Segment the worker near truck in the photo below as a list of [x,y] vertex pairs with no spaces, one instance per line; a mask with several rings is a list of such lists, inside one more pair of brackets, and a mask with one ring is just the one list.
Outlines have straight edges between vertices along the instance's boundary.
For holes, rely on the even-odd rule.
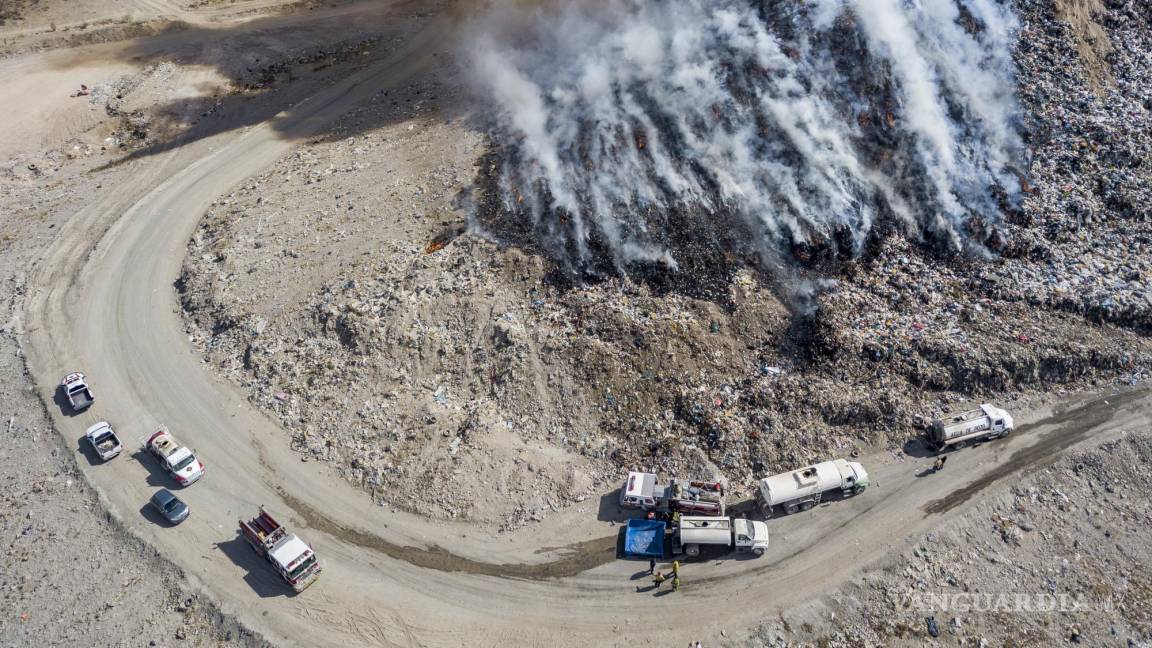
[[659,589],[662,585],[666,578],[660,571],[656,571],[653,577],[653,585],[655,589]]

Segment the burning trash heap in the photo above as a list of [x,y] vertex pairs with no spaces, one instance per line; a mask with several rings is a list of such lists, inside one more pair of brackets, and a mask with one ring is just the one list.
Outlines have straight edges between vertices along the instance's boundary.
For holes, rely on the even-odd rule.
[[487,190],[475,224],[496,236],[535,242],[571,272],[630,274],[655,265],[674,269],[720,253],[748,257],[772,267],[786,254],[817,250],[842,259],[858,256],[877,232],[898,231],[943,251],[982,253],[999,241],[1000,214],[1018,205],[1025,154],[1012,57],[1017,21],[1008,5],[992,0],[805,0],[663,0],[625,0],[608,3],[573,3],[534,15],[528,25],[497,14],[475,39],[472,62],[480,88],[494,103],[498,149],[488,162]]

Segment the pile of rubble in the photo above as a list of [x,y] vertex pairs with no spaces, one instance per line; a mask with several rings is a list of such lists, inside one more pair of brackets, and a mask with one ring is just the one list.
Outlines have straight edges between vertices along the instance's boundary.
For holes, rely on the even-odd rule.
[[326,460],[385,503],[436,516],[488,520],[512,529],[573,501],[600,495],[628,465],[749,484],[755,475],[870,446],[898,448],[932,417],[975,401],[996,400],[1013,409],[1072,390],[1107,384],[1134,385],[1150,378],[1152,315],[1152,165],[1147,164],[1152,146],[1152,33],[1136,2],[1112,2],[1106,18],[1115,86],[1098,96],[1084,75],[1050,3],[1021,1],[1022,39],[1016,55],[1034,159],[1023,204],[1010,210],[996,258],[941,258],[923,246],[895,236],[879,240],[862,258],[822,270],[815,312],[798,310],[776,283],[749,267],[736,267],[708,297],[648,279],[613,278],[571,285],[529,247],[502,246],[465,233],[459,208],[476,160],[485,160],[482,134],[440,110],[458,99],[443,71],[360,109],[336,130],[362,134],[305,147],[213,208],[191,245],[181,285],[192,332],[212,362],[250,390],[253,400],[280,418],[304,460]]

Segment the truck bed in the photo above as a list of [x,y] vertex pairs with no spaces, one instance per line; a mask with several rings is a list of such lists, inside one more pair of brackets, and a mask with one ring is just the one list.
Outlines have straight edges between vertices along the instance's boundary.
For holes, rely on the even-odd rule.
[[88,407],[95,401],[89,389],[85,388],[72,392],[68,393],[69,401],[74,409],[83,409]]

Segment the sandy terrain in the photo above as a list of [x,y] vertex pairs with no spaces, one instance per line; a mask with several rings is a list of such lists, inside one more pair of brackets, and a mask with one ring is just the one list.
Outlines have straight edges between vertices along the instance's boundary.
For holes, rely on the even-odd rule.
[[[3,205],[14,208],[0,248],[10,275],[4,374],[14,414],[0,518],[6,541],[4,638],[15,644],[254,644],[265,638],[277,645],[674,645],[698,639],[710,644],[916,645],[933,634],[969,643],[1147,642],[1147,478],[1149,424],[1147,318],[1141,291],[1143,218],[1119,214],[1123,202],[1085,194],[1087,223],[1120,244],[1099,252],[1060,217],[1017,223],[1013,234],[1083,258],[1084,272],[1013,255],[992,267],[944,263],[895,240],[846,277],[808,339],[824,349],[813,356],[794,347],[788,308],[755,272],[737,271],[704,293],[620,280],[573,286],[557,282],[535,251],[462,233],[469,206],[482,197],[487,145],[447,46],[457,25],[433,7],[373,3],[168,32],[149,38],[0,60],[24,114],[2,133]],[[621,513],[611,492],[626,464],[727,476],[740,487],[768,467],[856,449],[877,482],[864,496],[772,522],[772,550],[758,562],[722,558],[685,565],[686,587],[675,596],[637,593],[644,565],[615,559]],[[164,422],[206,460],[209,475],[181,493],[195,514],[175,530],[141,514],[142,502],[166,479],[146,456],[129,452],[104,466],[87,462],[75,439],[98,418],[111,419],[131,442]],[[913,440],[921,418],[990,395],[1009,402],[1022,426],[1011,438],[953,455],[945,472],[929,475],[930,456]],[[269,505],[316,547],[326,570],[315,586],[294,598],[236,537],[235,518]],[[1091,605],[1111,605],[1109,620],[1079,612],[1037,617],[911,609],[907,592],[1005,592],[1026,585],[1028,593],[1092,591]],[[1059,138],[1041,155],[1041,183],[1029,213],[1040,218],[1073,191],[1047,193],[1058,182],[1093,184],[1116,156],[1086,154],[1079,176],[1059,165]],[[85,368],[101,398],[91,411],[72,417],[53,400],[60,373]],[[1140,103],[1138,37],[1118,28],[1120,84],[1116,113]],[[1069,134],[1089,122],[1120,130],[1115,115],[1091,105],[1064,117]],[[977,297],[972,313],[920,295],[917,282]],[[95,562],[91,590],[77,583],[75,566],[53,567],[57,552]],[[1017,296],[1045,266],[1057,280]],[[76,528],[110,548],[104,553],[73,539]],[[69,99],[82,78],[93,94]],[[1069,392],[1091,387],[1102,393],[1073,399]],[[1079,285],[1077,303],[1056,289]],[[701,620],[700,606],[725,611]]]

